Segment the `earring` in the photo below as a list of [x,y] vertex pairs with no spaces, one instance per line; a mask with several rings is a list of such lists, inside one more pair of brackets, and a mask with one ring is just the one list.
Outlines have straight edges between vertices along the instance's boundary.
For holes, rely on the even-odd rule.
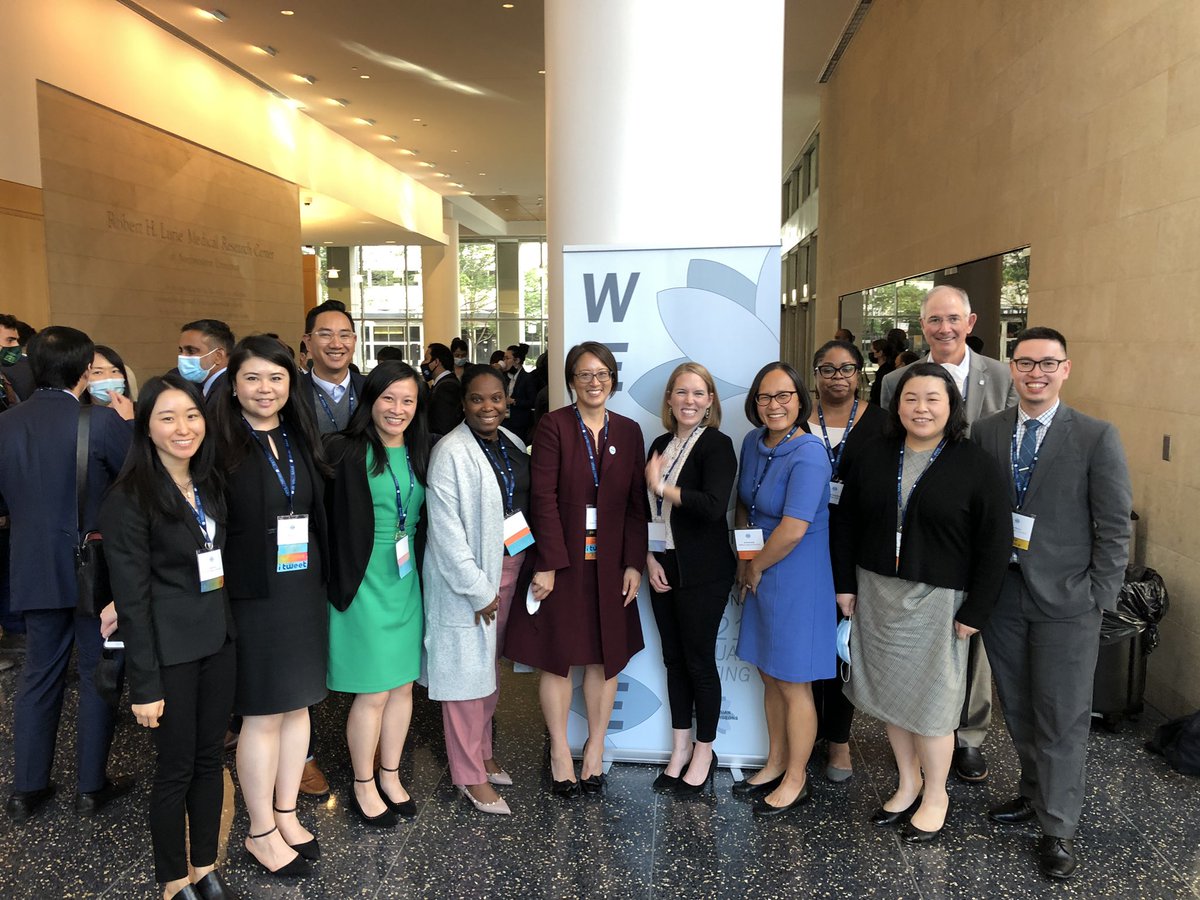
[[705,412],[704,417],[703,417],[706,422],[710,417],[711,413],[711,407],[709,407]]

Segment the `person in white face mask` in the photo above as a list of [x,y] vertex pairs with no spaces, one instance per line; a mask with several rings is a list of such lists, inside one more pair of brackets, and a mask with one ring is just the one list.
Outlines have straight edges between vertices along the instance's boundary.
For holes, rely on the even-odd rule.
[[213,319],[201,319],[186,324],[182,327],[179,342],[177,364],[179,374],[187,380],[200,385],[206,399],[213,394],[214,389],[224,385],[221,377],[225,371],[228,359],[235,342],[234,334],[226,323]]
[[128,373],[123,360],[111,347],[97,345],[92,364],[88,371],[87,399],[94,404],[111,407],[127,420],[131,420],[133,415],[132,396],[132,387]]

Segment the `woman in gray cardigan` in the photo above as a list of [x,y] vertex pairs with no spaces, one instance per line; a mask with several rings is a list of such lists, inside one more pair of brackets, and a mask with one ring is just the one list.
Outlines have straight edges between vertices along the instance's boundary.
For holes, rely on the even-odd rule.
[[525,556],[524,548],[533,543],[525,519],[529,494],[529,462],[522,440],[499,426],[507,409],[506,386],[494,368],[472,365],[462,379],[465,420],[436,444],[430,462],[426,500],[430,524],[424,565],[425,635],[427,678],[430,698],[441,702],[450,773],[457,788],[482,812],[507,815],[511,810],[492,786],[512,784],[511,777],[494,761],[491,745],[492,719],[498,700],[498,660],[512,598]]

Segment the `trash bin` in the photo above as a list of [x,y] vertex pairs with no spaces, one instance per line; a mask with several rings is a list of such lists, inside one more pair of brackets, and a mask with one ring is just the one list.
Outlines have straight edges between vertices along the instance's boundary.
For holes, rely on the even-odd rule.
[[1165,615],[1169,606],[1169,596],[1162,577],[1152,568],[1141,566],[1127,567],[1124,583],[1119,594],[1115,610],[1103,612],[1100,644],[1093,689],[1092,716],[1100,719],[1105,728],[1113,732],[1118,730],[1124,718],[1137,716],[1143,711],[1146,676],[1146,658],[1159,643],[1158,624]]

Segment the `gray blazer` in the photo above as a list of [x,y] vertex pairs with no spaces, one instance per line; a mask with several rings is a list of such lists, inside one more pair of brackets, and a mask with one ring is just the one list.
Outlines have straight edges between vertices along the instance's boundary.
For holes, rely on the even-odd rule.
[[[1087,416],[1061,403],[1044,438],[1021,512],[1036,517],[1029,550],[1019,553],[1025,584],[1041,612],[1054,619],[1079,615],[1094,607],[1113,609],[1127,567],[1133,493],[1118,431],[1109,423]],[[971,438],[998,460],[1007,473],[1006,484],[1015,504],[1011,458],[1017,412],[1014,407],[975,423]]]
[[[1007,408],[1016,406],[1018,399],[1008,367],[1005,363],[970,351],[970,356],[966,405],[966,417],[969,424]],[[881,391],[881,405],[886,410],[890,409],[891,400],[902,374],[907,366],[897,369],[885,376]]]
[[[475,623],[475,612],[487,607],[499,593],[503,560],[504,499],[492,468],[481,451],[466,422],[458,424],[435,445],[430,460],[426,490],[426,513],[429,524],[422,579],[425,620],[425,679],[431,700],[470,700],[489,696],[496,688],[497,625]],[[524,443],[505,429],[505,435],[523,450]]]

